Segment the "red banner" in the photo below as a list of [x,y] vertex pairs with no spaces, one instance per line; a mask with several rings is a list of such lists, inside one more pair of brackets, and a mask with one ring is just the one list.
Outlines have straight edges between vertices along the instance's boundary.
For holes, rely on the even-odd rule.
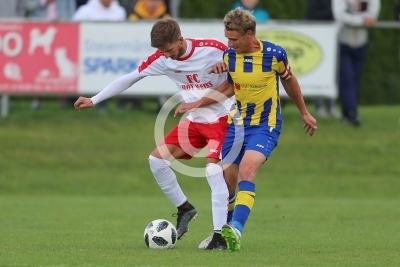
[[79,24],[17,23],[0,23],[0,93],[77,93],[79,72],[78,68],[79,52]]

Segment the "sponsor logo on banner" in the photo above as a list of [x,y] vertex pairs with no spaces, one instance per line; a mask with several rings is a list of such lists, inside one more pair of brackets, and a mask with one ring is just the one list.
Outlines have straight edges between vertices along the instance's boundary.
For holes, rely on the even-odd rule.
[[2,23],[0,26],[0,92],[15,93],[76,93],[78,90],[78,83],[79,71],[78,67],[79,47],[79,24],[23,23]]
[[[257,37],[262,40],[267,40],[277,45],[281,46],[286,50],[290,64],[292,72],[298,77],[309,73],[318,67],[322,60],[322,50],[318,43],[309,37],[305,35],[298,33],[289,31],[269,30],[267,31],[262,31],[257,33]],[[269,51],[272,49],[270,47],[268,51]]]

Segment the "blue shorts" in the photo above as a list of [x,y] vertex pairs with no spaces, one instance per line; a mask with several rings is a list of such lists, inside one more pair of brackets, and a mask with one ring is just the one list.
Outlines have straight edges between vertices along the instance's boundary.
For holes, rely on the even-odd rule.
[[226,135],[222,149],[222,163],[232,163],[239,164],[241,161],[246,150],[252,150],[257,151],[261,153],[268,159],[273,149],[277,146],[280,132],[274,128],[262,126],[253,126],[245,127],[235,126],[232,124],[229,125],[227,135]]

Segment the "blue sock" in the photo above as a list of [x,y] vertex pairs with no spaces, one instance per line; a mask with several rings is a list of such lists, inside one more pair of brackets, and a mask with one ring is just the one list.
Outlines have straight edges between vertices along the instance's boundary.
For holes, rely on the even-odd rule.
[[238,230],[242,233],[245,224],[250,214],[250,212],[254,204],[255,194],[255,183],[248,181],[244,180],[238,183],[238,187],[239,187],[236,200],[236,204],[233,216],[233,221],[232,225]]

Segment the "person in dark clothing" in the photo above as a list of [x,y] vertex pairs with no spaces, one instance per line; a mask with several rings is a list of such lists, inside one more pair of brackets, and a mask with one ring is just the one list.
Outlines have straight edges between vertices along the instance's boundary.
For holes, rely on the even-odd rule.
[[394,15],[395,20],[400,21],[400,0],[399,3],[395,6]]
[[79,8],[81,6],[86,4],[88,0],[75,0],[76,2],[76,7]]
[[331,0],[309,0],[307,6],[306,15],[306,19],[309,20],[332,21],[334,20],[331,4]]
[[[331,0],[308,0],[306,12],[306,20],[315,21],[334,21],[332,9],[332,5]],[[341,116],[337,110],[335,106],[335,99],[319,97],[315,98],[315,104],[316,114],[320,117],[326,117],[331,116],[339,119]]]

